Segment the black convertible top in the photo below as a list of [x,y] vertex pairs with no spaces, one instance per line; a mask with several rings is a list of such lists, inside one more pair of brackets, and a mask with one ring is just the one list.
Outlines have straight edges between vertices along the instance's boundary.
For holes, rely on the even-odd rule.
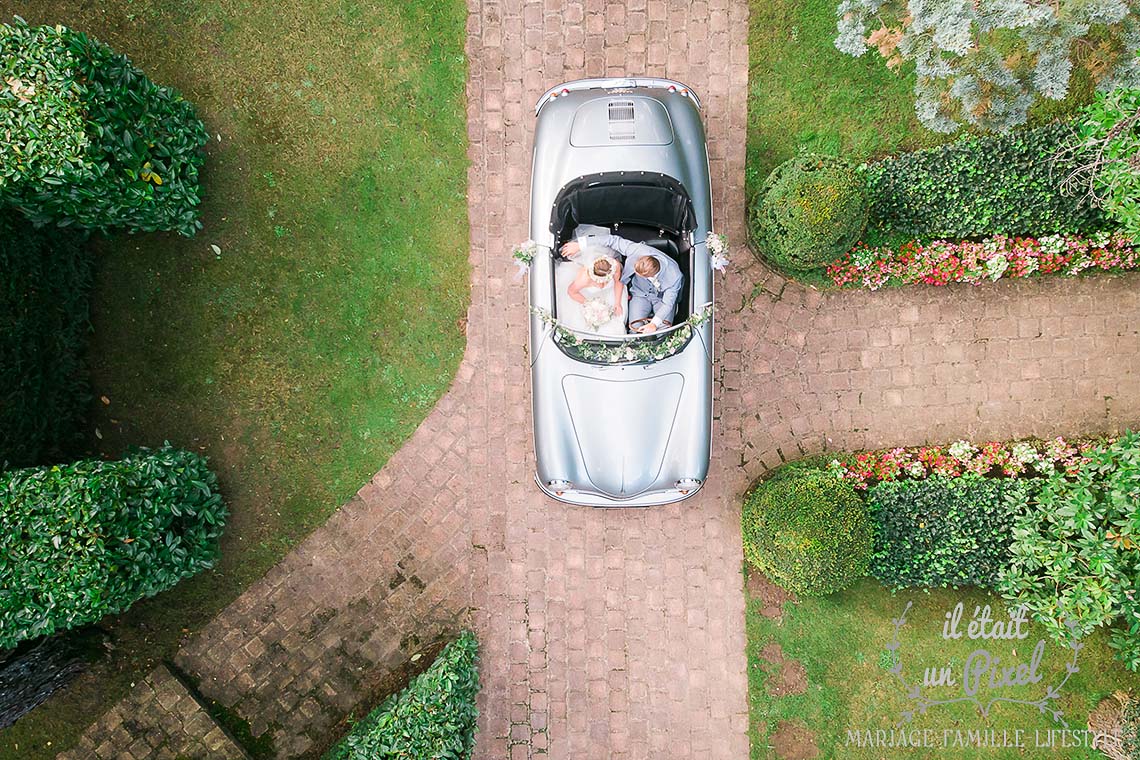
[[562,230],[582,224],[609,226],[618,222],[639,224],[681,234],[696,229],[696,219],[691,200],[681,183],[665,174],[649,172],[603,172],[580,177],[570,182],[559,192],[552,210],[550,229],[557,237]]

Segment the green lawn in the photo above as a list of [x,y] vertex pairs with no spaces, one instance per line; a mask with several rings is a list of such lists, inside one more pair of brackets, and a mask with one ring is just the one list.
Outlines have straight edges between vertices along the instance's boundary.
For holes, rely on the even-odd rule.
[[[1058,684],[1073,653],[1052,643],[1037,624],[1029,627],[1027,637],[1018,641],[949,640],[942,637],[944,615],[962,601],[966,616],[960,628],[964,631],[975,606],[991,605],[997,619],[1005,619],[1001,598],[975,590],[904,591],[893,594],[869,578],[844,592],[825,598],[785,603],[782,620],[764,618],[759,601],[747,600],[749,691],[753,760],[777,757],[769,745],[780,721],[796,721],[814,732],[820,756],[874,760],[921,757],[1019,759],[1047,757],[1102,759],[1100,753],[1087,748],[1060,750],[1039,747],[1059,725],[1035,707],[1007,702],[994,705],[987,719],[970,703],[933,706],[925,715],[918,715],[906,728],[929,731],[935,748],[862,748],[849,744],[848,730],[863,732],[896,729],[900,712],[914,706],[889,668],[895,662],[887,646],[893,639],[893,620],[903,613],[908,602],[913,603],[899,637],[898,656],[907,682],[922,681],[925,668],[950,667],[958,685],[926,688],[923,693],[939,700],[962,696],[962,671],[972,651],[985,648],[1004,665],[1027,664],[1038,639],[1047,641],[1038,684],[979,690],[979,695],[1036,701],[1044,695],[1046,686]],[[1113,660],[1105,635],[1092,636],[1076,657],[1078,670],[1060,690],[1059,706],[1070,729],[1083,729],[1089,712],[1100,699],[1117,689],[1140,687],[1140,678]],[[762,647],[772,642],[780,643],[784,657],[799,660],[806,670],[808,686],[803,694],[771,697],[767,686],[773,670],[761,656]],[[1021,729],[1024,746],[970,749],[952,746],[959,732],[971,730],[1007,730],[1010,743],[1014,742],[1014,730]],[[949,747],[939,746],[949,730]]]
[[464,35],[466,7],[456,0],[281,0],[273,3],[245,0],[0,0],[0,16],[21,15],[32,23],[63,23],[92,34],[132,57],[154,80],[179,88],[196,105],[212,136],[205,174],[204,228],[193,241],[160,234],[98,241],[99,259],[91,354],[96,402],[91,445],[112,456],[128,445],[172,443],[208,454],[233,512],[219,568],[135,608],[120,620],[107,622],[116,648],[93,673],[0,735],[0,757],[51,758],[158,660],[172,655],[183,635],[198,628],[324,520],[378,470],[427,413],[451,381],[464,347],[463,320],[468,302]]
[[[877,52],[871,51],[856,59],[835,49],[837,0],[750,0],[748,124],[746,174],[746,194],[750,202],[774,167],[802,151],[840,155],[856,163],[906,151],[935,146],[955,137],[931,132],[920,125],[913,108],[913,75],[905,67],[899,75],[888,69]],[[1061,101],[1040,101],[1030,110],[1030,123],[1042,123],[1066,116],[1091,99],[1094,85],[1084,71],[1076,70],[1068,97]],[[814,287],[828,289],[835,286],[822,270],[784,273]]]
[[[936,145],[951,137],[930,132],[920,125],[913,111],[913,75],[892,73],[874,50],[856,58],[839,52],[834,46],[837,0],[751,0],[749,43],[750,60],[747,183],[750,198],[775,166],[801,150],[844,156],[856,162],[903,151]],[[1092,85],[1086,76],[1076,72],[1069,97],[1061,102],[1039,102],[1031,112],[1031,122],[1047,121],[1068,114],[1091,97]]]

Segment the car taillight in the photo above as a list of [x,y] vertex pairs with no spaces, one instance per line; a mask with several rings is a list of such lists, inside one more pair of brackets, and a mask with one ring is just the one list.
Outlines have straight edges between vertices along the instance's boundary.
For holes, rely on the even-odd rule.
[[677,89],[674,85],[670,85],[666,90],[670,93],[676,93]]

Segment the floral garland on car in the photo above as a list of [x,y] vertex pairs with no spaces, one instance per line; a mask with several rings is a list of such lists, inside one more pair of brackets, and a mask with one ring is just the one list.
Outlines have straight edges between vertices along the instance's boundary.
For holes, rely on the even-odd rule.
[[1090,461],[1086,454],[1096,446],[1111,443],[1113,439],[1085,439],[1070,441],[1058,437],[1048,441],[990,442],[977,446],[966,441],[958,441],[947,446],[930,446],[886,449],[855,454],[843,460],[833,459],[827,468],[838,477],[848,481],[858,490],[864,490],[879,482],[902,479],[922,479],[934,475],[956,477],[969,473],[986,476],[999,474],[1008,477],[1046,476],[1058,469],[1075,476],[1082,465]]
[[711,319],[713,307],[707,303],[660,340],[649,340],[629,339],[616,343],[601,341],[582,337],[572,330],[563,326],[548,310],[532,306],[531,311],[552,329],[554,340],[570,350],[580,359],[599,363],[610,364],[656,361],[670,357],[685,346],[691,337],[693,329]]
[[1003,278],[1022,278],[1042,274],[1059,274],[1075,276],[1087,270],[1124,271],[1140,268],[1140,251],[1130,238],[1120,233],[1101,232],[1089,236],[1073,235],[1048,235],[1037,238],[998,235],[979,241],[935,241],[928,244],[913,241],[896,248],[891,246],[869,247],[861,243],[844,258],[827,266],[827,275],[838,287],[857,287],[876,290],[883,286],[922,283],[939,286],[954,283],[978,284]]

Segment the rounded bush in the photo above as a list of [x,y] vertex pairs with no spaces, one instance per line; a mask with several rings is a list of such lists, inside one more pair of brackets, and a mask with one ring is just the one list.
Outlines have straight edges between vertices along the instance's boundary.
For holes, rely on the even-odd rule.
[[763,254],[778,266],[795,270],[813,269],[830,263],[846,254],[859,239],[867,223],[870,202],[865,183],[856,168],[840,158],[813,154],[802,154],[776,167],[767,179],[752,208],[751,231]]
[[872,545],[872,528],[864,504],[851,485],[824,471],[800,470],[775,477],[759,485],[746,496],[742,518],[743,541],[746,559],[779,585],[801,596],[822,596],[842,590],[867,573]]

